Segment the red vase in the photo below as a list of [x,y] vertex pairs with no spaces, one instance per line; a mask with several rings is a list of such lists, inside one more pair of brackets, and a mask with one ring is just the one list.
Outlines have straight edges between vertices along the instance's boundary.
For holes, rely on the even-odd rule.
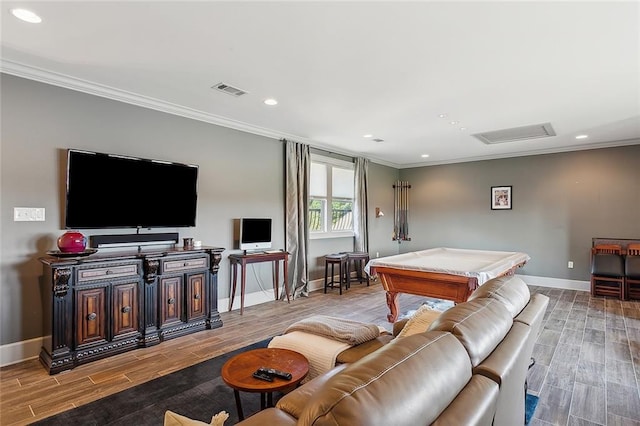
[[58,237],[57,244],[61,252],[70,253],[79,253],[84,251],[86,247],[87,242],[87,238],[81,233],[77,231],[69,231]]

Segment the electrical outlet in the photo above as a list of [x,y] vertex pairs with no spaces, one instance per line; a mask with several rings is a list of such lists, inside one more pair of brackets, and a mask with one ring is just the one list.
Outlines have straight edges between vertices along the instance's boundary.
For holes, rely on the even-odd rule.
[[379,256],[379,252],[376,252],[376,258],[380,257]]
[[574,262],[572,261],[568,261],[568,268],[571,269],[574,267]]
[[45,208],[38,208],[18,207],[14,207],[14,221],[45,221]]

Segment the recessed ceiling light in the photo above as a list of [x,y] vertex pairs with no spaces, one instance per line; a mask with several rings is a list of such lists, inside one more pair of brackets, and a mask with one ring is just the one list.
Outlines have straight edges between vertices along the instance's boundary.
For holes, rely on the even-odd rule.
[[422,154],[421,157],[424,158],[428,158],[429,156],[429,154]]
[[462,131],[465,131],[466,129],[466,127],[460,127],[461,132]]
[[265,105],[274,106],[278,104],[278,101],[276,99],[271,98],[264,100]]
[[449,122],[451,123],[449,124],[453,125],[457,125],[459,122],[454,120]]
[[588,135],[584,134],[579,135],[575,136],[575,139],[584,139],[588,138]]
[[443,113],[441,114],[439,114],[439,118],[443,118],[443,119],[447,117],[447,114]]
[[26,9],[18,8],[14,8],[16,9],[11,9],[11,13],[17,18],[30,23],[39,23],[43,21],[38,15],[31,11]]
[[370,138],[374,135],[370,134],[366,134],[362,136],[365,138]]

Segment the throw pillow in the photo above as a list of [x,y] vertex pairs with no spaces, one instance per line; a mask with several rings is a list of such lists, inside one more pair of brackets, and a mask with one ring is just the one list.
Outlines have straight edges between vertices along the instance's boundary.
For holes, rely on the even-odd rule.
[[407,322],[401,331],[398,333],[397,338],[409,336],[415,334],[426,332],[429,326],[442,312],[434,309],[427,305],[421,305]]
[[198,420],[194,420],[168,410],[165,413],[164,422],[164,426],[224,426],[224,422],[228,419],[229,415],[226,411],[222,411],[212,417],[211,423],[206,423]]

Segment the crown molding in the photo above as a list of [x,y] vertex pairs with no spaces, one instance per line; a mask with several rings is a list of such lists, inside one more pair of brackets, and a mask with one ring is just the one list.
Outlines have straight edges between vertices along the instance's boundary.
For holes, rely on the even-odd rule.
[[553,154],[578,151],[627,146],[640,144],[640,139],[624,139],[626,140],[611,141],[581,145],[574,145],[569,147],[549,149],[533,150],[515,153],[501,154],[493,154],[490,156],[480,156],[461,159],[455,159],[440,161],[435,161],[427,163],[417,163],[402,165],[396,165],[395,168],[402,169],[433,166],[439,165],[454,164],[478,161],[487,161],[492,160],[549,154]]
[[126,103],[146,108],[241,131],[274,139],[290,139],[316,146],[323,147],[322,144],[299,136],[285,133],[235,120],[153,98],[70,76],[36,67],[5,59],[0,59],[0,72],[80,92]]
[[[360,154],[345,150],[297,135],[285,133],[208,113],[176,104],[119,89],[40,68],[2,58],[0,62],[0,72],[72,90],[129,104],[170,114],[257,135],[279,140],[286,139],[297,141],[321,149],[352,157],[360,156]],[[400,168],[396,164],[377,159],[372,161],[395,168]]]
[[[307,144],[316,148],[352,157],[364,156],[360,153],[356,153],[334,146],[299,136],[261,127],[153,98],[55,72],[2,58],[0,58],[0,72],[56,86],[137,106],[216,125],[273,139],[288,139]],[[525,156],[546,154],[640,144],[640,139],[624,140],[545,150],[534,150],[525,152],[439,161],[421,162],[400,165],[380,158],[369,156],[369,160],[375,163],[397,169],[401,169],[460,163],[465,162],[482,161]]]

